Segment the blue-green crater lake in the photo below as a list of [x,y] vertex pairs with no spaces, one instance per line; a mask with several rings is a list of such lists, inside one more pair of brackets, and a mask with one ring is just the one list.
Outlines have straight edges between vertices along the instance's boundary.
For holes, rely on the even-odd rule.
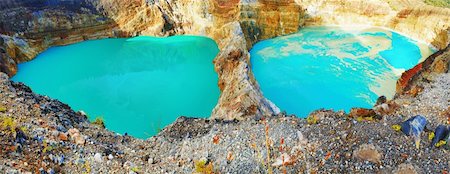
[[281,109],[290,114],[295,114],[300,117],[306,117],[311,111],[323,108],[348,111],[353,107],[362,107],[371,108],[375,103],[377,98],[382,95],[391,98],[395,92],[395,85],[402,72],[413,67],[430,55],[435,51],[427,45],[408,38],[398,33],[377,28],[365,28],[343,29],[336,27],[307,27],[294,34],[262,41],[254,45],[250,52],[252,68],[255,76],[265,97],[270,100]]
[[81,110],[88,114],[90,120],[94,120],[98,117],[102,117],[108,129],[122,134],[127,133],[138,138],[146,138],[156,134],[158,130],[171,123],[179,116],[209,117],[218,100],[219,92],[217,84],[218,78],[212,62],[219,50],[215,42],[209,38],[193,36],[176,36],[165,38],[146,37],[142,36],[128,39],[107,39],[88,41],[66,46],[53,47],[37,56],[33,61],[20,64],[18,73],[12,78],[13,81],[22,82],[30,87],[34,92],[52,97],[70,105],[75,110]]
[[[75,110],[83,110],[92,121],[99,117],[104,120],[108,129],[122,134],[126,133],[139,138],[148,138],[180,116],[208,117],[217,103],[220,94],[217,83],[218,79],[212,62],[219,51],[215,42],[209,38],[193,36],[178,36],[163,38],[141,36],[127,39],[107,39],[88,41],[66,46],[53,47],[37,56],[33,61],[20,64],[18,73],[11,80],[21,82],[31,87],[34,92],[52,97],[70,105]],[[261,41],[250,50],[252,69],[264,95],[281,109],[303,118],[312,111],[321,108],[347,111],[353,107],[371,107],[379,96],[384,95],[389,98],[394,95],[396,81],[403,71],[413,67],[435,51],[428,46],[394,32],[376,28],[342,29],[338,27],[307,27],[294,34]]]

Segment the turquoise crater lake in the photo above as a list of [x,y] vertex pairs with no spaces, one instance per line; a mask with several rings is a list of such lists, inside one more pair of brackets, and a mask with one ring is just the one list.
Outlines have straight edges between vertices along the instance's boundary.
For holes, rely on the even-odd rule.
[[394,95],[396,82],[402,72],[413,67],[435,51],[425,44],[420,43],[397,33],[377,28],[365,28],[343,29],[336,27],[307,27],[294,34],[262,41],[254,45],[250,52],[251,56],[252,69],[264,95],[282,110],[301,117],[307,116],[311,111],[323,108],[348,111],[353,107],[362,107],[371,108],[379,96],[384,95],[390,98]]
[[84,110],[92,121],[97,117],[102,117],[105,121],[107,128],[119,133],[127,133],[138,138],[146,138],[156,134],[158,130],[171,123],[179,116],[185,116],[208,117],[218,101],[219,91],[217,84],[218,78],[212,62],[219,50],[215,42],[209,38],[193,36],[176,36],[165,38],[146,37],[142,36],[128,39],[106,39],[83,42],[67,46],[53,47],[37,56],[33,61],[20,64],[18,73],[11,80],[21,82],[31,87],[34,92],[52,97],[70,105],[75,110]]

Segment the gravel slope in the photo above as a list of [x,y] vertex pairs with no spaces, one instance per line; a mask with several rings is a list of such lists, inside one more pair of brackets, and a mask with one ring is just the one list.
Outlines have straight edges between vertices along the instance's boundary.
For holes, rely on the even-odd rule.
[[[270,169],[275,173],[300,173],[391,173],[395,172],[442,173],[450,170],[450,158],[449,151],[442,148],[429,148],[428,133],[422,133],[421,149],[415,149],[412,138],[393,130],[391,126],[420,113],[429,119],[431,129],[447,120],[450,103],[450,74],[440,74],[428,85],[424,86],[423,92],[414,98],[402,96],[395,101],[401,106],[391,114],[383,115],[381,120],[374,120],[353,118],[344,113],[323,110],[313,113],[318,119],[318,123],[310,125],[307,120],[281,114],[264,120],[228,121],[197,119],[181,117],[157,135],[147,140],[141,140],[126,136],[117,135],[97,125],[90,124],[83,114],[72,111],[67,105],[40,95],[33,94],[30,89],[23,85],[10,82],[5,74],[0,74],[0,105],[7,110],[0,112],[2,122],[9,117],[17,128],[13,131],[3,124],[0,133],[0,172],[5,173],[45,172],[50,173],[192,173],[198,171],[212,171],[223,173],[268,173]],[[270,167],[267,166],[267,149],[270,150]],[[285,165],[276,165],[282,161],[281,155],[285,160]]]

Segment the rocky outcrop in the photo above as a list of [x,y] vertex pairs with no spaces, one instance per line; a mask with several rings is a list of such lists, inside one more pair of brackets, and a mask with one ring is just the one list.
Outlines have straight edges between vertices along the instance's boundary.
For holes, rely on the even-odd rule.
[[114,21],[106,17],[92,4],[88,0],[74,1],[76,0],[54,1],[49,0],[45,1],[28,0],[22,1],[9,0],[1,3],[0,8],[0,51],[0,63],[0,70],[12,76],[17,70],[16,64],[31,60],[38,54],[51,46],[58,45],[64,45],[79,42],[85,40],[109,37],[112,37],[116,26]]
[[402,74],[401,78],[397,81],[396,90],[397,95],[408,94],[416,95],[419,91],[421,87],[420,83],[431,81],[434,74],[448,73],[450,65],[450,44],[444,49],[439,51],[430,56],[424,61],[420,63],[411,69]]
[[[139,35],[164,36],[179,34],[190,34],[207,36],[216,40],[221,51],[215,60],[215,68],[219,75],[219,84],[222,94],[216,107],[211,117],[231,119],[257,115],[263,115],[267,116],[277,113],[278,109],[263,97],[249,67],[248,43],[246,44],[246,33],[242,30],[240,21],[242,4],[250,3],[236,0],[230,1],[199,1],[189,0],[167,1],[146,1],[142,0],[134,1],[117,0],[113,1],[108,0],[62,1],[18,1],[12,0],[2,6],[2,21],[8,21],[8,23],[2,23],[0,32],[3,39],[2,49],[5,53],[1,54],[1,70],[11,75],[17,71],[15,64],[30,60],[50,46],[70,44],[84,40],[109,37],[127,37]],[[273,1],[254,1],[255,9],[249,9],[258,14],[262,10],[271,9],[271,13],[265,17],[258,18],[258,27],[265,29],[252,42],[282,34],[286,34],[298,31],[300,15],[299,6],[292,1],[281,2]],[[293,11],[296,20],[289,24],[287,16],[293,16],[287,11]],[[18,21],[25,25],[13,26]],[[284,28],[289,28],[287,32],[279,33]],[[24,16],[18,13],[33,15]],[[284,6],[278,8],[278,4]]]
[[412,3],[406,0],[395,2],[379,0],[363,1],[338,0],[334,1],[316,0],[209,0],[205,1],[189,0],[136,0],[132,1],[124,0],[65,0],[61,1],[51,0],[8,0],[0,5],[0,70],[12,76],[17,70],[17,64],[32,59],[38,54],[51,46],[69,44],[85,40],[112,37],[129,37],[138,35],[165,36],[187,34],[207,36],[215,40],[220,48],[220,52],[214,61],[215,69],[219,76],[219,81],[218,85],[222,93],[216,107],[212,113],[212,118],[235,119],[241,119],[257,116],[269,116],[279,112],[278,108],[269,101],[264,98],[251,71],[249,50],[253,44],[260,40],[295,32],[304,25],[344,24],[353,25],[358,24],[384,26],[405,33],[409,36],[423,40],[439,48],[443,48],[449,41],[448,33],[450,10]]
[[297,32],[299,28],[303,26],[305,21],[305,11],[301,6],[296,4],[294,0],[287,0],[283,1],[273,0],[265,0],[257,1],[243,1],[240,6],[240,17],[239,21],[242,29],[246,37],[247,47],[249,48],[258,41],[261,40],[270,38],[281,35]]

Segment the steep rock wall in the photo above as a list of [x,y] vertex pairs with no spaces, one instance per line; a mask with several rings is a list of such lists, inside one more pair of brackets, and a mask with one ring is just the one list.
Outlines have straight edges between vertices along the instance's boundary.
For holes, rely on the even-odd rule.
[[450,68],[450,44],[444,49],[439,51],[428,57],[424,62],[420,63],[414,67],[402,74],[401,78],[397,82],[396,88],[396,92],[397,96],[404,95],[402,94],[416,95],[418,91],[422,88],[420,83],[432,81],[433,75],[444,73],[448,73]]
[[88,0],[66,0],[62,1],[48,0],[41,1],[35,0],[17,1],[19,0],[7,0],[1,3],[0,8],[0,51],[0,63],[0,70],[11,75],[17,71],[16,63],[28,61],[32,59],[39,53],[53,45],[64,45],[79,42],[85,40],[109,37],[113,37],[113,32],[116,26],[114,21],[104,16]]
[[400,0],[396,1],[384,0],[350,1],[352,0],[335,0],[331,1],[325,0],[295,0],[299,5],[307,9],[307,13],[308,17],[307,22],[308,25],[345,25],[350,26],[355,25],[364,25],[385,27],[407,35],[412,38],[423,41],[432,45],[439,49],[444,49],[450,42],[450,40],[447,34],[447,29],[450,28],[450,9],[430,6],[425,4],[421,1],[417,0]]
[[[51,46],[58,45],[64,45],[90,39],[113,37],[127,37],[140,35],[163,36],[182,34],[204,35],[212,38],[216,41],[221,51],[214,61],[215,69],[219,76],[219,87],[222,92],[217,105],[212,114],[212,118],[239,119],[256,116],[269,116],[278,112],[278,108],[263,97],[250,69],[248,48],[258,40],[295,32],[302,25],[300,7],[292,0],[281,1],[269,0],[254,1],[224,0],[211,0],[207,1],[185,0],[168,1],[164,0],[157,1],[151,0],[115,0],[49,1],[30,0],[26,1],[10,0],[1,6],[0,19],[7,22],[0,25],[1,40],[0,55],[1,70],[11,75],[15,74],[17,63],[31,60],[39,53]],[[245,32],[241,29],[246,25],[240,19],[248,18],[241,15],[251,13],[259,14],[250,20],[255,20],[255,25],[245,26],[246,32],[256,28],[261,31],[255,39],[248,39],[253,37],[254,33]],[[17,22],[24,25],[15,26]]]
[[278,108],[264,98],[251,71],[249,50],[253,44],[260,40],[295,32],[303,25],[321,25],[325,24],[348,25],[362,24],[367,25],[384,26],[405,33],[409,36],[423,40],[439,48],[444,48],[449,39],[445,29],[449,24],[449,10],[422,5],[418,6],[413,0],[389,1],[376,0],[364,1],[340,0],[331,1],[321,0],[208,0],[204,1],[190,0],[57,0],[7,0],[0,5],[0,70],[12,76],[17,70],[17,63],[31,60],[39,53],[51,46],[69,44],[91,39],[114,37],[128,37],[140,35],[161,36],[188,34],[208,36],[217,42],[220,52],[214,61],[215,69],[219,76],[219,86],[221,93],[218,103],[211,116],[212,118],[235,119],[251,118],[255,116],[269,116],[278,112]]
[[270,38],[281,35],[285,35],[291,33],[297,32],[299,28],[303,26],[305,21],[305,13],[304,9],[293,0],[280,1],[276,0],[263,0],[259,1],[253,0],[254,1],[249,0],[245,1],[242,1],[240,5],[240,17],[239,21],[242,29],[245,34],[247,43],[247,47],[249,48],[258,41]]

